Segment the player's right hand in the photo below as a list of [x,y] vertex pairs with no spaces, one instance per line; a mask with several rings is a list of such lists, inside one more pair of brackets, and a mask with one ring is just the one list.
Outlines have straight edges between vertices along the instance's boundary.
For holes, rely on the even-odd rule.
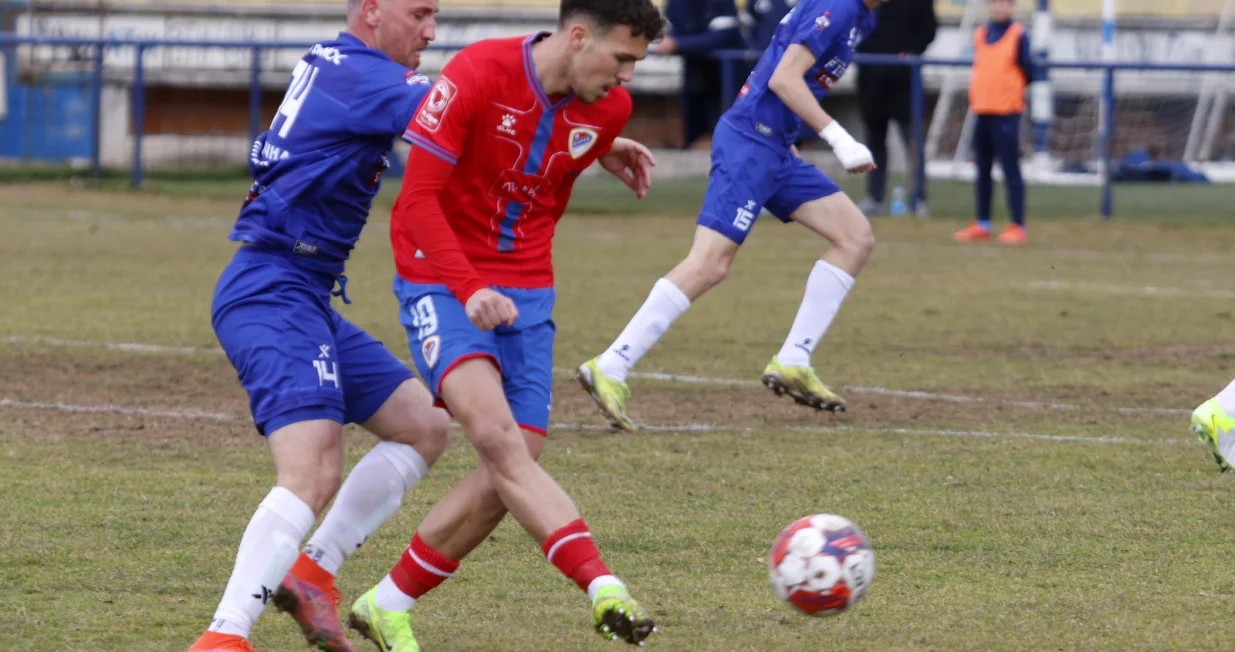
[[865,173],[875,169],[872,153],[865,145],[853,140],[833,150],[848,173],[855,174]]
[[468,318],[482,331],[489,331],[502,324],[512,326],[518,316],[518,311],[513,301],[509,298],[491,289],[485,288],[474,293],[468,300],[465,307]]

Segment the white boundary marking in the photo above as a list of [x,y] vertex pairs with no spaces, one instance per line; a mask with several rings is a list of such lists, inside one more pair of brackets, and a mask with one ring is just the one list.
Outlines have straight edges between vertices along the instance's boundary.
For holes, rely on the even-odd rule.
[[1030,289],[1092,292],[1123,295],[1138,295],[1175,298],[1200,297],[1228,299],[1235,298],[1235,291],[1229,290],[1194,288],[1168,287],[1149,285],[1136,286],[1130,285],[1113,285],[1085,282],[1051,281],[1034,281],[1027,284]]
[[216,413],[196,411],[164,410],[106,405],[93,406],[68,404],[59,402],[32,402],[0,398],[0,407],[20,408],[50,410],[81,413],[107,413],[190,420],[211,420],[228,422],[238,420],[235,415],[224,413]]
[[[863,386],[845,386],[840,389],[848,393],[880,395],[914,399],[942,401],[958,403],[981,403],[1035,409],[1070,411],[1089,409],[1106,410],[1130,414],[1154,414],[1175,415],[1190,414],[1191,410],[1179,408],[1125,407],[1048,402],[1020,401],[1004,399],[992,399],[963,395]],[[138,343],[114,343],[64,339],[39,336],[18,336],[3,337],[0,342],[15,343],[35,343],[69,347],[100,348],[117,351],[159,354],[193,355],[202,354],[221,355],[223,350],[216,348],[179,347]],[[748,387],[760,387],[760,383],[754,380],[711,377],[653,372],[631,372],[628,377],[674,383]],[[564,377],[573,377],[575,370],[557,367],[553,372]]]
[[[1074,436],[1016,432],[1002,433],[976,430],[899,428],[846,426],[804,426],[762,427],[696,423],[692,424],[640,424],[640,431],[674,433],[717,433],[732,432],[739,433],[778,429],[798,433],[823,433],[860,432],[919,437],[944,437],[990,439],[1013,439],[1073,443],[1171,445],[1183,443],[1186,439],[1136,439],[1100,436]],[[161,410],[110,405],[80,405],[57,402],[34,402],[0,398],[0,408],[33,409],[80,413],[105,413],[185,420],[207,420],[227,422],[242,422],[248,420],[233,414],[182,410]],[[563,422],[550,424],[552,430],[602,431],[612,432],[610,426],[582,423]]]
[[222,355],[223,351],[216,347],[203,348],[191,347],[182,347],[137,343],[119,343],[72,340],[40,336],[18,336],[3,337],[0,342],[11,343],[32,343],[66,347],[87,348],[99,348],[117,351],[146,353],[187,355],[206,354]]

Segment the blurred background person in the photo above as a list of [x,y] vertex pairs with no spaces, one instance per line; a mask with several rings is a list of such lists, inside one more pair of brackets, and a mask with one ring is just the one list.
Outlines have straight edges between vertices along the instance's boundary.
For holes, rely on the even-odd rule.
[[[857,83],[859,104],[866,131],[865,142],[872,152],[876,165],[876,169],[867,175],[867,195],[859,203],[859,208],[868,216],[888,215],[886,196],[888,161],[887,139],[889,123],[896,121],[907,153],[912,149],[912,134],[910,128],[911,70],[909,66],[869,65],[858,65]],[[875,9],[877,27],[857,47],[857,52],[875,54],[922,55],[936,37],[937,21],[933,0],[889,0]],[[922,216],[927,213],[925,191],[923,187],[923,195],[912,209]]]
[[[689,148],[704,135],[710,134],[726,104],[735,98],[723,98],[723,63],[711,56],[715,51],[747,49],[747,43],[741,32],[737,7],[734,0],[669,0],[664,12],[669,25],[669,31],[662,40],[652,46],[652,52],[663,55],[680,55],[683,60],[681,107],[683,122],[683,148]],[[750,67],[741,61],[732,66],[730,89],[735,94],[740,89]]]

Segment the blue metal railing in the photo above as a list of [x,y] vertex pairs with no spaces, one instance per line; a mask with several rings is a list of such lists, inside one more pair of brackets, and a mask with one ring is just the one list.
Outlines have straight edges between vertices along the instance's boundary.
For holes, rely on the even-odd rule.
[[[99,141],[101,96],[105,54],[108,49],[134,48],[132,111],[134,135],[131,184],[138,188],[142,180],[142,145],[145,117],[145,55],[149,50],[164,47],[248,50],[251,55],[249,70],[249,137],[253,141],[260,132],[262,54],[266,51],[310,48],[314,41],[231,41],[132,39],[102,39],[28,36],[0,32],[0,47],[11,50],[19,45],[93,47],[93,69],[89,89],[93,107],[94,141],[91,146],[92,170],[98,175],[101,155]],[[1065,61],[1038,59],[1038,64],[1053,69],[1099,70],[1103,72],[1101,99],[1103,103],[1103,126],[1099,134],[1099,160],[1104,172],[1100,212],[1106,218],[1113,213],[1113,196],[1110,169],[1115,119],[1114,102],[1116,76],[1118,71],[1201,72],[1235,73],[1235,64],[1160,64],[1135,62]],[[926,110],[926,95],[921,72],[924,66],[969,67],[973,61],[966,59],[928,59],[924,57],[858,53],[853,61],[860,65],[907,66],[911,72],[911,133],[914,146],[912,198],[924,198],[926,179],[924,122]],[[726,107],[739,90],[735,86],[735,66],[753,64],[761,55],[760,51],[728,50],[713,53],[722,65],[722,91]],[[458,51],[463,45],[430,45],[430,51]]]

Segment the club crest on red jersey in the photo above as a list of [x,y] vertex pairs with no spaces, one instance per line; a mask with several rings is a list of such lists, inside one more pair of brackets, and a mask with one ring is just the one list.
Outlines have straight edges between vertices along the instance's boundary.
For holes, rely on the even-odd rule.
[[577,159],[591,149],[598,139],[598,134],[592,129],[579,127],[572,129],[569,134],[568,141],[568,146],[569,152],[573,159]]

